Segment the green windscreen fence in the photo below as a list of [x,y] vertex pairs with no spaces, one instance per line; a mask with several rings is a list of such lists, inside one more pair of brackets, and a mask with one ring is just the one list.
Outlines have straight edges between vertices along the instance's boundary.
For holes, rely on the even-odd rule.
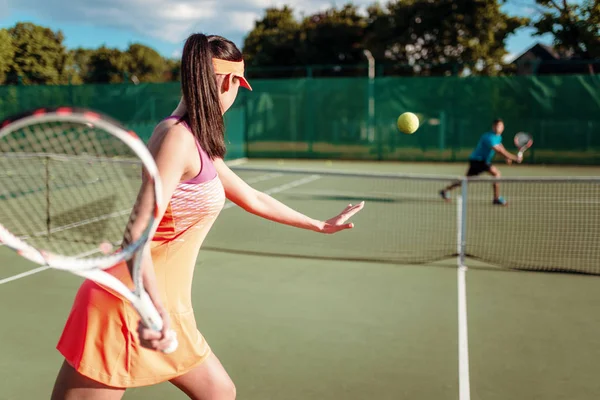
[[[254,91],[245,97],[247,152],[249,157],[332,158],[379,160],[434,161],[463,161],[467,159],[481,134],[490,128],[491,122],[496,117],[504,118],[506,127],[503,144],[510,150],[516,150],[511,138],[520,130],[533,134],[535,144],[528,155],[527,163],[600,164],[600,75],[584,76],[462,77],[382,77],[370,82],[367,78],[264,80],[252,82]],[[405,111],[415,112],[421,120],[421,128],[413,135],[401,134],[396,127],[396,118]],[[369,100],[374,104],[370,113]]]
[[[180,85],[177,81],[170,83],[112,84],[57,86],[0,86],[0,120],[15,113],[39,107],[68,106],[76,106],[90,108],[107,114],[118,120],[146,140],[150,137],[154,128],[159,121],[171,114],[180,101]],[[225,123],[227,128],[226,139],[228,146],[227,160],[245,157],[244,127],[244,109],[241,101],[237,101],[225,116]]]
[[[463,161],[467,159],[481,134],[489,129],[491,121],[497,117],[504,118],[506,125],[504,144],[510,150],[516,150],[511,138],[519,131],[529,132],[536,142],[525,160],[530,163],[587,164],[600,165],[600,75],[565,75],[561,76],[470,77],[379,77],[371,81],[367,78],[336,78],[258,79],[252,81],[253,91],[240,90],[238,99],[225,116],[228,159],[244,157],[311,158],[418,161]],[[92,108],[106,113],[121,121],[144,138],[148,138],[157,122],[172,112],[180,99],[180,83],[63,86],[0,86],[0,118],[22,110],[43,106],[72,105]],[[396,118],[405,111],[416,113],[421,121],[421,128],[413,135],[401,134],[396,127]]]

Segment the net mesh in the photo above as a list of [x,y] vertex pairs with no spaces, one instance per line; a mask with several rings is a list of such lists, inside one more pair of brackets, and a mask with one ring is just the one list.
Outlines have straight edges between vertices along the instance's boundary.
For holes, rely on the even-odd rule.
[[356,260],[411,263],[422,263],[442,259],[456,254],[456,208],[440,202],[437,193],[445,181],[436,179],[395,178],[376,176],[346,175],[333,175],[321,172],[309,173],[247,170],[239,167],[233,167],[238,174],[249,183],[278,199],[291,207],[315,218],[324,219],[335,217],[346,205],[366,201],[366,207],[352,219],[356,226],[353,230],[338,233],[334,235],[324,235],[272,223],[255,217],[230,204],[225,206],[232,209],[222,213],[207,238],[203,248],[250,254],[281,255],[322,259]]
[[55,121],[31,124],[17,129],[0,138],[0,223],[14,235],[23,239],[35,248],[62,255],[84,257],[117,251],[123,240],[131,241],[130,229],[134,220],[147,225],[150,215],[146,210],[153,212],[153,208],[133,208],[141,186],[143,169],[141,163],[133,151],[114,135],[94,125],[76,122],[59,122]]
[[529,180],[521,179],[514,180],[506,179],[500,183],[501,194],[508,200],[508,207],[491,207],[492,189],[492,179],[479,179],[468,182],[466,234],[466,255],[494,264],[515,268],[533,270],[564,271],[599,274],[600,270],[600,180],[586,179]]
[[[225,206],[233,210],[222,213],[206,241],[204,248],[238,253],[323,259],[358,260],[407,264],[432,262],[457,257],[459,216],[456,198],[461,189],[457,188],[450,203],[444,202],[439,196],[440,189],[455,181],[457,177],[442,177],[333,173],[329,171],[294,171],[261,169],[239,166],[233,168],[241,177],[258,189],[266,192],[295,209],[316,218],[323,219],[335,216],[348,204],[366,200],[366,208],[354,217],[355,229],[332,235],[325,235],[274,224],[257,218],[230,204]],[[469,180],[464,214],[465,244],[466,255],[500,267],[545,271],[563,271],[600,274],[600,251],[598,246],[600,237],[600,180],[588,179],[505,179],[501,181],[501,193],[508,201],[508,207],[493,205],[492,179]]]

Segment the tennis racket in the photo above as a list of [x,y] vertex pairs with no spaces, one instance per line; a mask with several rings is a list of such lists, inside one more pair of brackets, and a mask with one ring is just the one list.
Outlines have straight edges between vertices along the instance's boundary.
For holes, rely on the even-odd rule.
[[[161,186],[157,168],[151,155],[142,141],[132,132],[110,117],[89,110],[63,107],[52,109],[38,109],[9,118],[0,125],[0,242],[30,261],[52,268],[70,272],[91,280],[120,294],[135,307],[143,324],[148,328],[161,331],[164,323],[143,286],[141,270],[142,254],[155,224],[160,200]],[[127,261],[132,283],[126,283],[104,270]],[[170,353],[177,348],[176,334],[170,330],[172,344],[164,353]]]
[[518,132],[514,137],[514,143],[515,145],[518,149],[518,154],[517,154],[520,159],[524,158],[523,157],[524,152],[528,149],[533,145],[533,141],[532,137],[528,133],[522,132]]

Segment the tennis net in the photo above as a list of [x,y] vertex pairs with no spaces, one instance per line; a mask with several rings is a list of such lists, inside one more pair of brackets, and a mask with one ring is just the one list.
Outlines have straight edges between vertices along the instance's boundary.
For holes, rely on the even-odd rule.
[[[223,212],[206,241],[204,248],[237,253],[323,259],[387,262],[402,264],[419,264],[448,259],[462,255],[501,267],[545,271],[561,271],[600,274],[600,179],[582,178],[503,178],[499,180],[502,193],[510,203],[505,207],[492,205],[492,178],[478,178],[467,181],[458,176],[444,176],[385,174],[365,174],[314,170],[258,168],[245,166],[231,167],[244,179],[258,189],[268,193],[295,209],[315,218],[323,219],[335,216],[348,204],[366,201],[365,209],[354,217],[355,229],[332,235],[321,235],[268,222],[251,215],[230,204],[225,205],[232,210]],[[440,189],[455,180],[461,180],[466,189],[457,188],[450,203],[444,202],[439,196]]]

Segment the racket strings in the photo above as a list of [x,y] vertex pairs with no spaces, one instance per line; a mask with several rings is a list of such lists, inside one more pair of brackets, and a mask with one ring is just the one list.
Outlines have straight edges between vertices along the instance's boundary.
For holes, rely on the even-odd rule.
[[[152,219],[154,196],[144,204],[134,205],[142,182],[143,166],[140,160],[128,146],[114,135],[88,123],[52,121],[27,125],[0,138],[0,218],[5,228],[38,249],[69,256],[92,255],[96,252],[106,252],[108,243],[113,250],[120,248],[122,242],[131,243],[135,233],[144,230]],[[153,194],[152,181],[146,185]],[[134,220],[137,231],[132,231]]]
[[529,134],[525,133],[517,133],[514,138],[515,144],[518,148],[522,148],[528,145],[532,139],[532,138]]

